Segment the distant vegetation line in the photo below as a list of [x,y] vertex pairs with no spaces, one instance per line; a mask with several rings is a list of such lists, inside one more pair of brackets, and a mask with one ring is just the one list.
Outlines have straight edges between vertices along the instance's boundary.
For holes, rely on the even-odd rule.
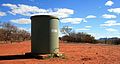
[[80,43],[90,43],[95,44],[99,43],[104,44],[111,44],[116,45],[120,44],[120,38],[115,37],[111,38],[101,38],[98,40],[97,40],[92,36],[89,34],[81,32],[78,33],[70,32],[69,35],[67,35],[60,37],[60,40],[65,41],[67,41],[69,44],[69,42]]

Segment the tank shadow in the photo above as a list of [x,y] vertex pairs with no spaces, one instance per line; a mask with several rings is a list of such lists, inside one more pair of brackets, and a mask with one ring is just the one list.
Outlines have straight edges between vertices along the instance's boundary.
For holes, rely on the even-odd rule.
[[34,56],[29,54],[24,54],[26,55],[12,55],[0,56],[0,60],[9,60],[22,59],[29,59],[36,58]]

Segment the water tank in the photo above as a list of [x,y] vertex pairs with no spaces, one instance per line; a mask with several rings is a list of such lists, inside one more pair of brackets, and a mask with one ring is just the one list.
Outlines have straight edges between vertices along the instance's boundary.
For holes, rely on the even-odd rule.
[[56,17],[49,15],[34,15],[36,16],[32,16],[31,19],[31,30],[32,28],[31,32],[32,36],[31,43],[31,51],[32,53],[45,54],[54,53],[58,53],[59,51],[59,42],[58,33],[59,29],[58,31],[59,25],[59,19]]

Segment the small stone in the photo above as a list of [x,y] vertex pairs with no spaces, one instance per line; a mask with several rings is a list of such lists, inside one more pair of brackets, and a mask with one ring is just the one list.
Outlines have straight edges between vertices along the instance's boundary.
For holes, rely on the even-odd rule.
[[96,54],[98,54],[97,52]]

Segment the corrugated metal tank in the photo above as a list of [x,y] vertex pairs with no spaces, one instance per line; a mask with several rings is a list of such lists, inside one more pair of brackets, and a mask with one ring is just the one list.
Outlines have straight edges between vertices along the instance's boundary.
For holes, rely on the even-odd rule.
[[59,23],[59,19],[56,17],[49,15],[35,15],[37,16],[33,16],[31,17],[32,27],[32,33],[31,31],[32,36],[31,51],[32,53],[45,54],[54,53],[58,53],[59,51],[59,42],[58,33]]

